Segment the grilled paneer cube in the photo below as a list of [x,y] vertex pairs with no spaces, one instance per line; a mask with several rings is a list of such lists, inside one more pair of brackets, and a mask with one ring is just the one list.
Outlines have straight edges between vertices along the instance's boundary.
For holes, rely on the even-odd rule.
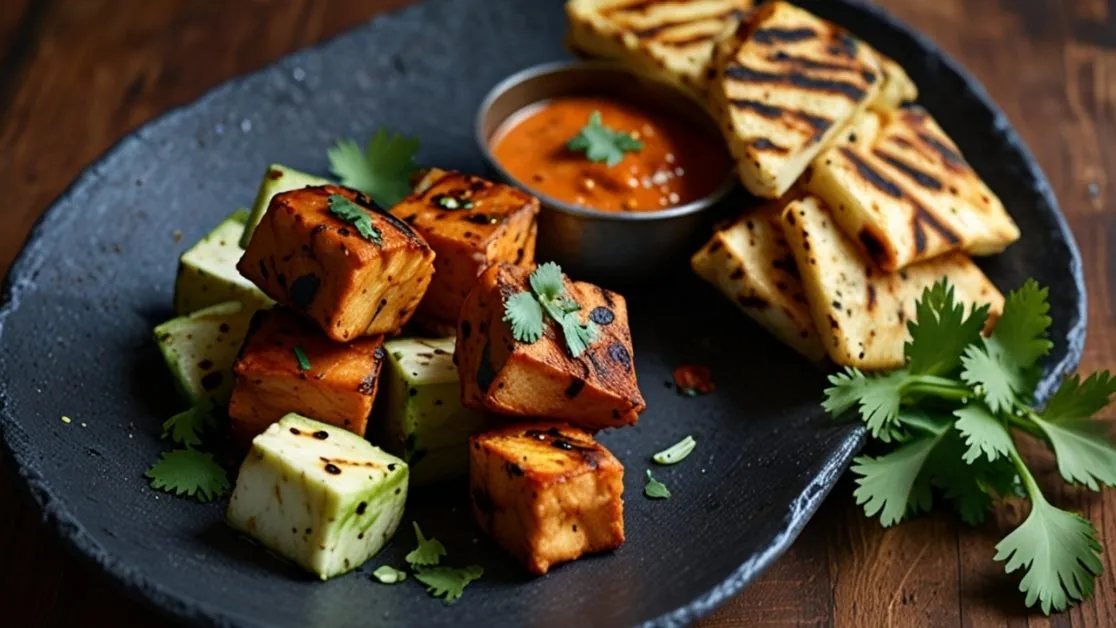
[[623,502],[623,465],[587,432],[559,423],[533,422],[507,426],[470,438],[470,485],[474,517],[482,529],[525,564],[530,573],[544,575],[552,565],[577,559],[586,554],[615,549],[624,543]]
[[260,185],[251,211],[246,221],[246,225],[240,241],[241,248],[247,248],[253,232],[262,219],[268,208],[273,197],[278,194],[305,187],[331,185],[329,180],[302,172],[279,164],[270,164],[266,171]]
[[591,284],[563,279],[566,295],[581,307],[576,314],[583,325],[590,320],[598,331],[598,339],[577,358],[572,357],[558,325],[544,318],[545,333],[534,343],[515,341],[510,325],[505,319],[505,301],[517,293],[531,290],[528,279],[531,272],[518,266],[498,263],[484,272],[462,308],[455,357],[461,377],[464,405],[471,409],[515,416],[542,417],[563,420],[591,430],[634,424],[646,405],[637,384],[625,299],[621,296]]
[[222,405],[228,401],[234,382],[232,368],[249,327],[253,312],[238,301],[214,305],[168,321],[156,327],[153,332],[160,351],[182,395],[192,406],[208,402],[212,405]]
[[873,50],[848,32],[785,2],[777,1],[759,6],[740,24],[733,36],[720,42],[714,59],[715,74],[709,85],[712,111],[718,116],[735,159],[742,183],[757,196],[775,198],[782,196],[828,143],[875,98],[881,83],[881,71]]
[[392,214],[410,224],[426,241],[436,253],[434,277],[419,307],[419,320],[435,328],[454,327],[466,296],[475,284],[479,273],[491,263],[504,262],[531,267],[534,261],[534,246],[539,200],[509,185],[493,183],[478,177],[433,169],[419,184],[415,192],[393,208]]
[[746,213],[734,223],[717,231],[704,247],[691,258],[691,265],[696,273],[715,287],[772,334],[812,361],[819,362],[825,359],[826,351],[817,333],[793,256],[784,236],[780,215],[791,198],[785,198]]
[[955,287],[957,300],[970,306],[989,304],[991,320],[997,318],[1002,310],[1003,297],[981,270],[963,253],[951,253],[890,274],[880,271],[836,224],[831,211],[816,197],[809,196],[789,204],[783,215],[784,231],[798,266],[819,334],[832,360],[838,364],[873,370],[903,367],[904,345],[908,338],[907,322],[915,313],[915,303],[925,290],[943,278]]
[[180,257],[175,286],[175,309],[178,314],[187,314],[220,303],[234,301],[242,303],[247,310],[253,311],[272,306],[272,301],[237,271],[236,265],[243,252],[238,243],[245,229],[247,213],[242,210],[230,216]]
[[754,4],[752,0],[570,0],[565,4],[570,26],[568,44],[574,49],[585,54],[613,59],[633,68],[683,88],[699,98],[703,96],[708,79],[707,71],[716,42],[731,32],[739,21]]
[[293,412],[348,430],[359,435],[364,435],[377,390],[378,375],[386,358],[381,337],[363,337],[345,345],[328,338],[310,321],[289,310],[277,308],[257,313],[252,322],[250,331],[234,367],[236,382],[228,409],[234,441],[245,444],[283,416]]
[[273,299],[308,315],[333,339],[345,342],[354,338],[396,332],[412,317],[432,278],[435,253],[409,225],[377,207],[366,195],[336,185],[304,188],[276,195],[253,236],[237,268]]
[[251,450],[240,468],[227,513],[228,524],[254,538],[268,548],[325,579],[356,569],[379,551],[393,535],[401,519],[407,494],[408,465],[371,445],[360,436],[291,413],[253,440]]
[[401,338],[385,343],[387,363],[380,406],[382,415],[385,449],[403,458],[410,465],[412,486],[419,486],[466,475],[468,471],[468,438],[489,424],[486,415],[463,408],[461,401],[461,387],[456,366],[453,361],[455,338],[450,337],[437,339]]
[[883,116],[883,124],[873,142],[855,146],[835,146],[817,158],[804,185],[836,210],[834,216],[845,232],[851,235],[883,270],[893,271],[956,250],[982,255],[998,253],[1019,237],[1019,230],[1000,201],[966,162],[951,140],[925,111],[916,107],[907,107]]

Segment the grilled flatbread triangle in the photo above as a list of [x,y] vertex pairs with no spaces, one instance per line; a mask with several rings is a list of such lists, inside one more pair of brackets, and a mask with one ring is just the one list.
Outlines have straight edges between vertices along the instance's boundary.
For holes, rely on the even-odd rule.
[[798,268],[818,333],[832,360],[838,364],[872,370],[898,368],[904,365],[904,345],[908,338],[907,322],[915,311],[915,304],[925,289],[944,278],[954,286],[959,301],[968,305],[990,303],[993,320],[1002,312],[1003,296],[978,267],[964,253],[956,252],[891,273],[882,273],[837,226],[828,207],[815,196],[808,196],[789,204],[782,215],[782,227]]

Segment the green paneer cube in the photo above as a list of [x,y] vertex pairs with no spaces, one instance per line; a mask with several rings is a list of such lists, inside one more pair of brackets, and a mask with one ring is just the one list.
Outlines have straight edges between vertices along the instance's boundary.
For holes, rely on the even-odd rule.
[[380,551],[397,529],[403,513],[408,487],[408,466],[401,460],[386,453],[352,432],[290,413],[253,440],[252,447],[240,469],[227,513],[228,524],[317,575],[324,580],[357,568]]
[[216,405],[227,404],[234,382],[232,367],[246,334],[254,311],[239,302],[233,301],[214,305],[163,323],[153,330],[154,337],[180,391],[192,407],[209,399]]
[[238,301],[252,311],[272,306],[273,302],[258,288],[238,272],[236,265],[243,253],[239,243],[244,232],[248,216],[246,210],[241,210],[228,217],[211,232],[184,253],[180,258],[175,288],[175,309],[178,314],[183,315],[220,303],[231,301]]
[[384,345],[388,358],[381,390],[383,409],[381,416],[386,433],[385,448],[404,458],[411,467],[412,482],[416,487],[468,474],[469,457],[467,440],[473,433],[483,430],[489,423],[484,415],[464,408],[461,404],[461,389],[457,369],[453,362],[455,338],[436,339],[407,338],[388,341]]
[[267,169],[261,183],[253,206],[240,242],[242,249],[247,247],[253,232],[260,222],[267,210],[271,200],[277,194],[305,187],[328,185],[334,183],[327,179],[306,173],[278,164],[272,164]]

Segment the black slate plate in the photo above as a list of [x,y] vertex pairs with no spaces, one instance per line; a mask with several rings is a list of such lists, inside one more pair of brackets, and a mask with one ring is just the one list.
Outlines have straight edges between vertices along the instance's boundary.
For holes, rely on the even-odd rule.
[[[603,440],[626,464],[628,544],[614,554],[585,560],[530,580],[468,521],[462,490],[419,496],[407,513],[448,545],[454,563],[480,562],[487,574],[452,608],[427,597],[413,581],[391,588],[368,580],[370,568],[323,585],[234,535],[222,522],[222,507],[174,499],[149,490],[141,475],[163,449],[158,424],[179,405],[148,331],[169,316],[176,255],[231,210],[251,199],[262,167],[273,160],[311,171],[325,170],[325,149],[337,137],[365,137],[379,124],[422,136],[424,162],[475,171],[482,165],[470,135],[474,109],[489,86],[522,67],[563,57],[561,3],[525,3],[514,0],[435,0],[388,17],[221,88],[129,136],[86,171],[41,220],[9,277],[0,318],[0,425],[13,465],[59,535],[126,587],[177,617],[204,623],[275,626],[418,625],[668,625],[691,621],[742,588],[789,545],[863,443],[862,431],[826,422],[817,408],[824,377],[757,329],[710,289],[684,273],[670,279],[670,291],[631,295],[637,368],[650,407],[637,427],[603,435]],[[1085,294],[1078,252],[1044,177],[1010,126],[979,85],[931,44],[875,8],[848,1],[819,0],[803,4],[848,27],[900,61],[923,89],[924,101],[1009,207],[1023,230],[1024,240],[984,266],[1001,289],[1012,289],[1030,275],[1051,288],[1056,347],[1043,388],[1077,364],[1085,336]],[[676,467],[657,470],[676,496],[668,502],[651,502],[639,496],[648,455],[688,433],[701,443],[693,457]],[[716,395],[685,400],[663,385],[675,364],[709,364],[721,387]],[[379,560],[399,564],[412,536],[405,529]]]

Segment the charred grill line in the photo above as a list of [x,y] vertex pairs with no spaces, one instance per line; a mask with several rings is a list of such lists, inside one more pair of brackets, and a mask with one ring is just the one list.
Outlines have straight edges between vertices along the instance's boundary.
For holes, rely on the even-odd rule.
[[753,111],[762,116],[771,119],[777,119],[788,116],[801,120],[810,126],[814,133],[810,141],[817,141],[830,128],[832,121],[826,118],[799,111],[788,111],[779,107],[747,99],[730,99],[730,105],[738,109],[745,109]]
[[968,171],[968,164],[959,153],[936,138],[926,133],[918,133],[919,139],[941,156],[946,166],[955,171]]
[[764,45],[769,45],[779,42],[798,42],[816,38],[817,34],[813,29],[803,27],[794,29],[774,28],[758,29],[752,33],[751,38],[757,43]]
[[[652,38],[664,31],[673,28],[693,24],[714,22],[718,27],[729,19],[740,19],[744,14],[738,9],[732,9],[715,15],[687,18],[676,21],[669,21],[644,29],[632,32],[638,39],[647,39]],[[663,41],[659,43],[682,47],[682,44],[670,41]],[[714,38],[717,32],[703,35],[702,40]]]
[[852,151],[846,147],[841,147],[839,150],[844,157],[853,164],[861,178],[877,189],[891,197],[897,199],[905,198],[903,192],[899,186],[873,168]]
[[916,234],[916,250],[920,253],[924,252],[924,246],[919,248],[917,240],[918,233],[922,231],[922,226],[924,225],[935,231],[945,239],[950,245],[955,246],[961,243],[961,238],[935,216],[919,203],[913,199],[909,199],[915,209],[914,226]]
[[914,167],[900,159],[885,152],[879,149],[874,149],[873,154],[881,160],[890,165],[910,178],[916,183],[921,186],[932,190],[939,191],[943,188],[941,181],[935,177]]
[[773,152],[780,154],[785,154],[790,153],[788,149],[777,144],[766,138],[757,138],[751,142],[751,146],[757,150]]
[[[770,61],[786,63],[791,63],[801,68],[808,69],[825,70],[839,72],[845,71],[850,72],[862,72],[859,68],[849,66],[844,64],[819,61],[803,56],[790,54],[783,51],[778,51],[766,57]],[[870,82],[875,80],[874,74]]]
[[783,84],[809,90],[823,91],[836,93],[847,97],[854,101],[861,101],[866,95],[865,90],[858,85],[838,80],[811,77],[797,71],[793,71],[782,74],[761,71],[738,64],[725,68],[724,75],[728,78],[733,80],[758,83]]
[[748,109],[764,117],[774,119],[781,117],[785,111],[779,107],[765,104],[757,101],[745,99],[730,99],[730,105],[738,109]]

